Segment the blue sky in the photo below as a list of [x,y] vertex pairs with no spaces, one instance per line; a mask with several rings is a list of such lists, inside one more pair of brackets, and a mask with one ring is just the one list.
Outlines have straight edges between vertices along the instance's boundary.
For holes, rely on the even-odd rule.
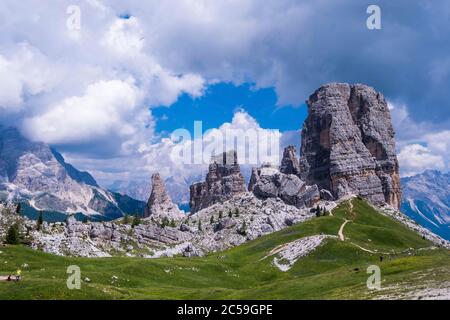
[[194,98],[184,93],[174,104],[169,107],[160,107],[152,109],[153,114],[158,120],[156,127],[158,132],[171,132],[178,128],[184,128],[192,131],[194,121],[202,121],[204,130],[218,127],[231,119],[236,111],[243,109],[259,123],[264,128],[269,128],[278,129],[281,131],[291,131],[301,129],[304,120],[307,114],[306,104],[294,105],[277,106],[277,96],[274,88],[257,89],[251,84],[236,85],[229,83],[222,83],[209,86],[204,95],[198,98]]
[[16,126],[30,139],[47,143],[57,149],[78,168],[90,171],[103,185],[118,180],[146,179],[157,170],[165,177],[196,175],[205,168],[182,167],[169,157],[175,145],[166,138],[171,131],[181,128],[192,130],[194,120],[203,120],[203,130],[229,127],[280,129],[282,144],[294,143],[299,150],[300,137],[298,132],[306,115],[305,99],[323,84],[330,82],[366,83],[385,95],[391,108],[402,175],[412,175],[427,169],[449,170],[450,166],[450,35],[450,1],[445,1],[376,0],[381,10],[381,30],[369,30],[366,25],[368,2],[357,0],[264,0],[169,0],[129,1],[67,0],[53,1],[46,6],[37,0],[2,0],[0,4],[1,27],[0,40],[0,124]]

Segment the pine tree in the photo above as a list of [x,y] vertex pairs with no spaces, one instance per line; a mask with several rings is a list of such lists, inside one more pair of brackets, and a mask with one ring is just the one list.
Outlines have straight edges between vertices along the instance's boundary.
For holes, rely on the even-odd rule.
[[319,205],[317,205],[316,210],[316,217],[320,217],[321,215],[321,209]]
[[214,216],[212,215],[210,219],[210,223],[213,224],[214,222]]
[[42,229],[41,228],[43,223],[43,215],[41,211],[39,214],[39,216],[37,222],[37,229],[38,231]]
[[228,217],[230,218],[234,215],[232,215],[232,212],[231,209],[228,213]]
[[239,217],[240,215],[239,209],[237,207],[235,210],[235,217]]
[[129,224],[129,215],[127,214],[125,214],[123,219],[123,223],[125,224]]
[[19,202],[16,207],[16,213],[19,214],[21,213],[21,203]]
[[222,219],[223,217],[223,212],[221,211],[219,211],[219,219]]
[[245,236],[247,232],[247,227],[245,219],[242,224],[240,229],[239,230],[239,234],[243,235],[244,236]]
[[201,231],[202,231],[202,224],[200,219],[198,222],[198,230]]
[[16,223],[9,227],[9,228],[7,232],[6,239],[5,239],[7,244],[14,245],[15,245],[19,244],[20,240],[19,231],[19,225]]
[[134,216],[132,224],[132,227],[138,226],[141,222],[140,218],[138,214],[134,215]]
[[165,228],[165,227],[170,225],[170,222],[168,218],[166,217],[164,217],[161,222],[161,227],[164,228]]
[[170,223],[170,227],[175,228],[176,226],[174,219],[171,219]]

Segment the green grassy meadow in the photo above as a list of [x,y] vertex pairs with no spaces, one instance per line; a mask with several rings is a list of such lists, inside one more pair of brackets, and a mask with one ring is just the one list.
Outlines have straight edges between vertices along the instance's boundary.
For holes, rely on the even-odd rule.
[[[0,282],[0,299],[369,299],[401,294],[425,283],[428,285],[450,280],[450,251],[443,249],[432,249],[432,243],[390,218],[379,214],[368,203],[354,198],[352,211],[348,202],[333,210],[333,216],[316,218],[225,251],[198,258],[187,258],[181,257],[153,259],[128,258],[124,257],[95,259],[85,258],[61,257],[33,250],[23,246],[0,246],[0,276],[14,274],[18,267],[22,269],[23,280],[19,282]],[[339,228],[345,220],[351,220],[344,228],[345,241],[330,239],[306,257],[299,259],[289,271],[282,272],[272,264],[272,257],[264,258],[273,248],[306,236],[321,234],[338,235]],[[91,281],[82,281],[81,290],[69,290],[66,285],[67,275],[66,270],[71,264],[81,267],[81,278]],[[382,290],[367,290],[366,282],[369,275],[366,271],[368,266],[375,264],[381,268]],[[361,247],[373,252],[363,251]]]

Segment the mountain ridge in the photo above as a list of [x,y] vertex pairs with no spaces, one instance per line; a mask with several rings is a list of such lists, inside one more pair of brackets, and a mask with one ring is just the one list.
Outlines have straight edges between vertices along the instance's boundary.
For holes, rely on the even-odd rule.
[[[80,213],[87,218],[104,219],[108,220],[120,217],[126,213],[137,214],[142,214],[145,204],[124,196],[113,193],[100,187],[95,180],[89,173],[80,171],[66,162],[61,154],[47,144],[39,142],[33,142],[24,137],[16,127],[0,127],[0,199],[16,202],[25,202],[34,213],[41,211],[46,212],[60,212],[68,215]],[[134,212],[124,212],[125,206]]]
[[417,222],[431,230],[437,234],[449,240],[450,238],[450,173],[445,173],[435,170],[427,170],[422,173],[409,177],[402,178],[402,182],[404,193],[401,209],[405,214]]

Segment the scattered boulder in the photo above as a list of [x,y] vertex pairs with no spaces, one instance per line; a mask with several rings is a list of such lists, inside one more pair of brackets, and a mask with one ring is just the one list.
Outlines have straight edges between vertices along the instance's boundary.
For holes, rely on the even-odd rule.
[[217,224],[215,224],[213,229],[215,233],[224,229],[230,229],[236,226],[237,225],[237,221],[235,219],[231,218],[223,218],[225,219],[221,219]]
[[316,185],[308,186],[297,175],[291,174],[285,174],[280,172],[278,168],[266,164],[260,168],[252,170],[252,175],[250,180],[252,184],[251,188],[256,197],[263,199],[272,198],[279,198],[286,203],[300,208],[312,206],[320,200],[320,193]]
[[320,197],[322,200],[329,201],[334,201],[334,198],[331,192],[327,190],[323,189],[321,189],[320,192]]

